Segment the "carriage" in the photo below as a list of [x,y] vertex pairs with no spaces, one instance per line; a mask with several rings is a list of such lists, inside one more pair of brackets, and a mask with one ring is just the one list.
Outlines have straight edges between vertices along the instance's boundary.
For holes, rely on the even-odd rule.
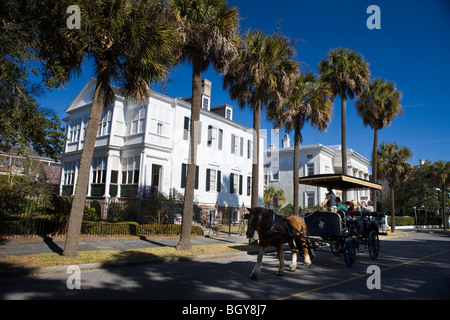
[[[328,245],[335,256],[343,255],[345,262],[349,267],[353,265],[356,257],[356,252],[361,252],[368,251],[370,258],[375,260],[378,256],[380,247],[379,240],[379,234],[385,234],[386,228],[386,217],[384,213],[364,211],[355,211],[347,212],[343,210],[337,210],[337,212],[330,212],[325,209],[308,213],[303,216],[307,226],[309,240],[311,241],[314,250],[319,250]],[[299,178],[299,183],[319,187],[331,188],[343,191],[357,189],[371,189],[382,190],[382,185],[347,175],[337,174],[324,174],[304,177]]]

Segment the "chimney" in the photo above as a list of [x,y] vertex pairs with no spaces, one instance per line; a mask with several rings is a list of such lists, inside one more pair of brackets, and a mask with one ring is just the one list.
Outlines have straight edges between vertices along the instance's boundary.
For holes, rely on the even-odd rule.
[[209,97],[211,97],[211,90],[212,86],[211,85],[211,81],[210,81],[206,79],[202,79],[201,84],[202,89],[202,93],[208,96]]
[[282,148],[289,148],[290,146],[290,139],[288,135],[289,134],[285,134],[283,139],[282,140]]
[[419,166],[422,167],[424,165],[425,161],[424,159],[419,159]]
[[209,111],[210,110],[211,96],[211,81],[210,81],[206,79],[202,79],[201,83],[202,93],[202,109],[208,110]]

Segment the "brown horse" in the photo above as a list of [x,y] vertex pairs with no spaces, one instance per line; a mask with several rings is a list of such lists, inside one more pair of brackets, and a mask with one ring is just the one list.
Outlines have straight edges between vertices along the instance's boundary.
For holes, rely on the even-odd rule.
[[297,267],[297,253],[295,244],[297,244],[298,249],[303,251],[305,265],[310,266],[311,260],[309,253],[307,241],[304,235],[306,235],[306,224],[303,218],[296,216],[282,217],[275,214],[272,210],[258,207],[259,208],[247,209],[251,212],[245,217],[249,219],[248,225],[247,236],[251,242],[255,241],[255,232],[258,232],[259,242],[259,247],[257,261],[250,277],[252,279],[256,279],[260,273],[263,255],[266,247],[271,246],[276,248],[279,261],[278,276],[283,276],[285,267],[282,246],[284,243],[288,243],[292,254],[292,261],[290,267],[290,271],[295,271]]

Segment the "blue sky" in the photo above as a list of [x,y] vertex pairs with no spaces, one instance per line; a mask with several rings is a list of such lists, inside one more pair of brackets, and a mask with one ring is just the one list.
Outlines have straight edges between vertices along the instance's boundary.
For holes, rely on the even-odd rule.
[[[401,146],[408,146],[414,153],[410,164],[417,165],[419,159],[435,161],[440,159],[450,161],[450,39],[450,0],[411,1],[393,0],[279,0],[229,0],[229,4],[237,6],[241,17],[241,29],[244,33],[248,28],[259,29],[271,35],[279,24],[284,34],[298,41],[296,60],[305,64],[303,71],[317,71],[317,65],[330,49],[340,46],[359,51],[369,63],[372,77],[381,77],[394,82],[403,94],[402,103],[404,112],[395,119],[390,127],[382,129],[379,133],[379,142],[396,142]],[[356,113],[353,100],[349,100],[347,107],[347,147],[353,149],[370,160],[374,133],[369,127],[365,127]],[[92,65],[86,64],[82,76],[73,79],[62,89],[48,93],[38,100],[42,106],[52,108],[61,118],[65,118],[64,110],[92,75]],[[202,75],[212,81],[212,106],[227,103],[234,107],[234,120],[252,128],[252,114],[249,109],[239,110],[236,103],[230,99],[228,93],[222,91],[222,76],[211,68]],[[307,125],[302,132],[304,144],[320,143],[326,145],[340,144],[340,100],[337,96],[334,102],[333,119],[326,133],[321,133]],[[191,66],[179,65],[172,72],[164,93],[173,97],[191,96]],[[370,15],[366,13],[367,7],[373,4],[378,5],[381,11],[381,29],[368,30],[366,22]],[[270,130],[274,126],[263,118],[261,127]]]

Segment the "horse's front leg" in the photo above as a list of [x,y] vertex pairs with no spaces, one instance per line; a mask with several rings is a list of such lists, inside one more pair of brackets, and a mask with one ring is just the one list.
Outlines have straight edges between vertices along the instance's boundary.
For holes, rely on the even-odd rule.
[[296,270],[297,266],[297,252],[296,247],[293,240],[290,240],[289,243],[288,243],[291,250],[292,256],[292,260],[290,266],[290,271],[294,272]]
[[261,270],[262,261],[265,249],[266,248],[260,245],[259,248],[258,253],[257,260],[256,264],[251,273],[250,278],[253,279],[257,279],[258,276]]
[[277,276],[283,276],[284,274],[285,265],[284,260],[284,256],[282,250],[282,245],[278,245],[276,249],[277,249],[277,254],[279,261],[279,266],[277,274]]

